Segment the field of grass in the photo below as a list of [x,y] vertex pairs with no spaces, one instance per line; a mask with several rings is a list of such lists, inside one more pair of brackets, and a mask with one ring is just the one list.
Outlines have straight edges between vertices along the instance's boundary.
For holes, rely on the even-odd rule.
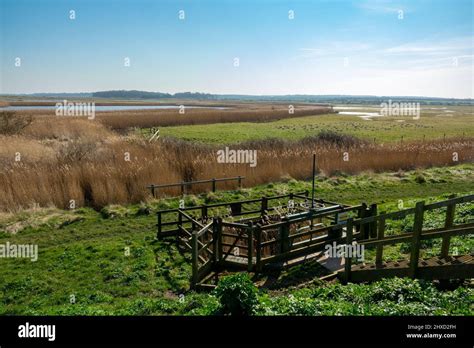
[[[219,311],[219,304],[216,295],[189,291],[190,264],[188,255],[181,255],[173,243],[154,240],[156,217],[151,213],[157,209],[177,207],[179,198],[153,200],[146,205],[109,206],[98,212],[86,207],[65,211],[54,208],[29,210],[14,214],[4,213],[0,215],[0,243],[39,244],[39,258],[35,263],[25,259],[0,259],[0,314],[34,314],[97,315],[128,314],[132,315],[193,314],[211,314]],[[312,270],[299,268],[281,275],[279,289],[263,289],[260,295],[259,314],[269,315],[278,314],[376,315],[385,314],[472,314],[472,289],[465,285],[454,291],[438,291],[431,285],[413,281],[386,280],[369,286],[351,285],[345,287],[315,283],[303,290],[285,287],[310,274]],[[474,193],[474,165],[466,164],[453,167],[435,168],[419,171],[349,176],[319,177],[317,183],[317,197],[345,203],[379,203],[379,211],[396,211],[401,198],[405,207],[412,207],[417,200],[435,201],[445,198],[453,192],[459,195]],[[309,189],[311,182],[291,180],[285,183],[268,184],[236,191],[210,193],[186,198],[186,205],[237,200]],[[455,239],[451,245],[463,251],[474,248],[470,239]],[[472,203],[457,213],[456,220],[474,218]],[[404,251],[401,246],[386,252],[393,255]]]
[[[383,142],[400,142],[402,135],[404,141],[436,139],[447,137],[470,137],[474,132],[474,111],[472,106],[450,106],[445,109],[434,107],[432,109],[422,108],[420,118],[416,120],[409,116],[401,117],[390,116],[384,117],[375,117],[370,120],[366,120],[354,115],[340,115],[334,114],[309,116],[280,120],[268,123],[248,123],[244,122],[228,124],[220,123],[209,125],[193,125],[161,128],[160,132],[161,136],[170,136],[192,141],[217,144],[236,143],[260,139],[270,138],[289,139],[294,140],[313,135],[323,130],[353,135],[370,141]],[[359,111],[365,111],[374,112],[374,109],[355,109]]]

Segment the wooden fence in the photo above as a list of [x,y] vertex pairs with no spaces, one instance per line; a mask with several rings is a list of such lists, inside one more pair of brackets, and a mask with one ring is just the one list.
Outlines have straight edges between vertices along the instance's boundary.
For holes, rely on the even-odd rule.
[[[197,206],[178,208],[157,211],[157,239],[176,235],[179,231],[178,226],[184,224],[180,217],[180,212],[187,212],[192,215],[194,220],[199,221],[206,221],[214,217],[222,216],[233,217],[248,217],[257,215],[261,216],[275,211],[276,205],[271,205],[272,202],[277,202],[285,199],[303,202],[307,201],[309,192],[304,192],[287,194],[233,202],[219,203]],[[325,201],[317,200],[321,203]]]
[[[363,204],[355,206],[348,206],[321,200],[315,200],[315,209],[308,209],[308,192],[303,192],[243,201],[167,210],[158,212],[158,238],[174,236],[179,247],[191,253],[192,263],[192,287],[205,286],[205,279],[213,272],[226,268],[237,268],[260,273],[269,263],[274,265],[321,253],[327,244],[346,245],[351,246],[354,242],[365,247],[376,249],[375,263],[373,267],[352,264],[352,255],[346,255],[344,269],[341,274],[344,281],[365,281],[393,275],[442,279],[444,277],[469,276],[474,270],[471,266],[467,267],[454,264],[449,267],[433,269],[419,269],[421,240],[442,238],[440,257],[448,257],[450,237],[471,234],[474,230],[474,222],[454,226],[454,213],[457,205],[474,200],[474,195],[449,199],[445,201],[429,204],[418,202],[415,207],[390,213],[377,214],[377,206]],[[410,258],[407,262],[407,267],[394,267],[383,265],[383,246],[407,242],[411,244]],[[424,212],[446,208],[444,227],[423,230]],[[410,216],[414,218],[412,232],[386,236],[385,231],[388,222],[403,219]],[[279,214],[279,205],[272,206],[268,203],[284,199],[305,201],[304,209],[288,211],[284,214]],[[224,207],[229,210],[228,218],[216,215],[210,217],[212,210]],[[230,217],[240,217],[240,221],[227,221]],[[167,214],[177,214],[172,219]],[[166,222],[161,219],[166,215]]]
[[146,187],[150,190],[153,197],[156,197],[156,193],[158,189],[162,188],[177,187],[181,187],[181,195],[185,195],[187,191],[191,189],[193,185],[211,183],[211,191],[214,192],[217,190],[217,182],[237,181],[239,189],[242,185],[242,181],[246,178],[243,176],[236,176],[238,177],[222,178],[215,178],[204,180],[199,180],[186,182],[182,182],[169,184],[158,184],[160,185],[152,184]]
[[[375,265],[369,266],[362,266],[354,270],[351,255],[346,255],[345,260],[344,278],[345,282],[352,281],[358,281],[379,279],[388,276],[399,276],[418,277],[430,279],[453,279],[459,276],[463,276],[469,278],[474,276],[474,267],[463,265],[453,265],[453,267],[440,267],[421,270],[419,266],[421,242],[424,240],[442,238],[441,250],[437,260],[433,260],[442,266],[443,262],[439,259],[446,259],[449,255],[450,241],[451,237],[472,234],[474,230],[474,221],[460,225],[454,225],[454,217],[456,205],[473,201],[474,195],[469,195],[464,197],[452,198],[444,201],[428,204],[419,201],[414,208],[357,219],[350,218],[347,222],[345,243],[350,246],[356,238],[359,244],[367,247],[376,247]],[[410,246],[410,256],[405,268],[401,262],[383,265],[383,246],[409,242]],[[403,219],[412,215],[414,219],[412,232],[389,236],[385,236],[385,232],[387,221]],[[430,229],[423,229],[425,212],[431,211],[446,208],[444,226],[440,228]],[[354,227],[362,231],[364,226],[370,226],[373,233],[368,235],[354,234]]]
[[[321,250],[327,242],[341,241],[347,217],[352,214],[361,217],[371,213],[366,205],[348,206],[321,200],[315,200],[315,208],[308,210],[308,192],[304,192],[236,202],[167,210],[158,212],[158,238],[170,237],[174,236],[179,247],[186,251],[190,251],[192,256],[192,286],[201,285],[201,281],[214,270],[233,267],[260,272],[267,264],[289,260]],[[210,209],[228,207],[233,217],[242,217],[238,222],[224,221],[222,217],[216,216],[210,218]],[[294,202],[292,213],[279,216],[279,205],[272,206],[268,203],[284,199],[288,198]],[[178,215],[170,221],[163,221],[163,215],[172,213]],[[304,208],[296,209],[298,200],[305,202]],[[270,219],[276,217],[280,220],[274,223]],[[165,226],[172,229],[164,230]]]

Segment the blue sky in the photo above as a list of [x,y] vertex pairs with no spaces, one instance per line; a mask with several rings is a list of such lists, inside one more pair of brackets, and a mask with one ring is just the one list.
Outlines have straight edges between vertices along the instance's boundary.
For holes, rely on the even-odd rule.
[[[67,92],[84,92],[115,89],[133,89],[168,92],[195,91],[225,94],[319,94],[395,95],[473,98],[474,49],[473,36],[473,0],[349,1],[345,0],[295,1],[271,0],[194,0],[190,1],[112,0],[0,0],[0,65],[0,93]],[[179,10],[184,10],[185,20],[179,20]],[[71,9],[75,11],[76,19],[69,19]],[[124,66],[125,58],[130,58],[130,67]],[[21,66],[15,66],[16,58],[21,58]],[[294,11],[294,19],[289,19],[289,11]],[[234,66],[236,57],[240,66]]]

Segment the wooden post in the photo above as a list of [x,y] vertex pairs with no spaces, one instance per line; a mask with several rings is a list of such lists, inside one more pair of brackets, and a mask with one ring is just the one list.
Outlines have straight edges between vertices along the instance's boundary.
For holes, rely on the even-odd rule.
[[[370,226],[369,231],[370,231],[369,234],[370,238],[376,238],[377,236],[377,221],[373,221],[369,226]],[[372,204],[370,207],[370,216],[376,216],[377,214],[377,204]]]
[[415,215],[413,229],[413,235],[411,249],[410,264],[410,277],[415,279],[418,265],[421,242],[421,239],[420,239],[423,227],[424,204],[424,200],[416,204],[415,209]]
[[[344,265],[345,270],[344,283],[348,283],[351,278],[351,274],[352,258],[348,256],[350,255],[346,255],[344,256],[345,266]],[[347,221],[346,228],[346,245],[350,246],[352,245],[353,231],[353,218],[349,218]]]
[[[377,230],[378,234],[377,240],[381,242],[384,238],[385,226],[385,219],[386,218],[382,217],[379,219],[378,232]],[[377,245],[376,252],[376,266],[378,266],[382,265],[383,253],[383,244],[381,243]]]
[[201,216],[202,220],[207,219],[208,215],[208,208],[206,204],[204,204],[201,209]]
[[[455,211],[455,204],[451,204],[447,206],[447,208],[445,222],[445,228],[449,228],[453,226]],[[449,253],[450,243],[450,236],[443,236],[442,240],[441,253],[441,258],[445,258],[447,257]],[[453,198],[455,197],[450,197]]]
[[198,273],[199,269],[198,260],[198,243],[197,232],[193,231],[192,234],[191,246],[192,248],[192,282],[191,286],[194,288],[198,282]]
[[[360,208],[358,211],[358,218],[361,219],[365,218],[366,217],[367,205],[366,203],[362,203]],[[356,230],[357,229],[360,231],[361,239],[366,239],[365,232],[366,229],[364,224],[359,224],[356,226]]]
[[216,180],[214,177],[212,180],[212,192],[215,192],[216,190]]
[[242,211],[242,202],[235,202],[230,204],[231,211],[233,216],[237,216],[241,215]]
[[185,186],[184,182],[181,182],[181,195],[184,196],[185,194]]
[[262,197],[261,202],[261,214],[262,216],[265,215],[265,212],[268,208],[268,198],[266,197]]
[[153,184],[150,186],[152,195],[155,199],[155,185]]
[[284,253],[290,249],[289,240],[289,235],[290,223],[291,222],[287,221],[282,225],[281,225],[279,230],[280,244],[280,253]]
[[251,272],[253,268],[253,251],[254,247],[253,238],[253,227],[251,223],[249,223],[249,225],[247,229],[248,237],[248,241],[247,245],[248,249],[247,255],[248,253],[248,271]]
[[238,176],[238,187],[241,188],[242,186],[242,180],[241,176]]
[[217,229],[216,227],[217,233],[217,241],[216,239],[217,247],[217,262],[220,264],[223,258],[223,254],[222,235],[222,218],[218,217],[217,220]]
[[157,213],[157,229],[158,227],[157,235],[157,239],[161,239],[162,227],[162,216],[160,211],[158,212]]
[[256,232],[256,270],[257,272],[261,272],[262,268],[261,263],[261,242],[262,244],[261,235],[261,228],[258,224],[255,230]]
[[213,218],[212,233],[212,238],[213,242],[212,246],[213,254],[213,263],[215,264],[219,261],[218,256],[218,235],[219,237],[218,228],[218,220],[215,218]]

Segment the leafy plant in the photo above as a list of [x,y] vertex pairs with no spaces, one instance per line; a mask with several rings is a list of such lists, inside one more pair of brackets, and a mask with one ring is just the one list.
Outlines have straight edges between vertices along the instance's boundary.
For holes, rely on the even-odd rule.
[[225,314],[238,315],[250,315],[255,313],[258,302],[258,290],[251,280],[248,274],[244,273],[239,273],[237,274],[228,276],[220,280],[214,292],[214,294],[218,299],[220,303],[222,312]]

